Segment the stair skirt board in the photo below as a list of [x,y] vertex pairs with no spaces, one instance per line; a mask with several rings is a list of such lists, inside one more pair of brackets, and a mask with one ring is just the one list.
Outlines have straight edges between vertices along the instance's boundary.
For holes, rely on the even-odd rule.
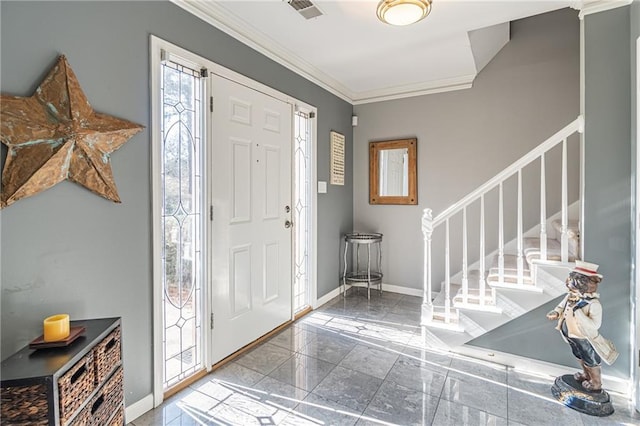
[[[470,280],[466,303],[464,303],[460,284],[450,284],[450,292],[457,295],[453,298],[453,305],[450,309],[450,315],[449,322],[445,322],[444,299],[444,287],[436,296],[431,307],[423,306],[423,320],[422,325],[429,328],[428,332],[433,335],[429,340],[447,342],[440,348],[445,350],[463,344],[504,324],[560,296],[566,292],[564,280],[570,270],[567,265],[537,265],[537,285],[528,286],[531,291],[522,291],[524,286],[513,284],[514,288],[487,288],[485,292],[485,306],[480,305],[479,289],[477,287],[477,278]],[[459,335],[454,338],[450,335],[442,334],[441,329],[448,332],[457,331]],[[491,300],[494,293],[495,299]]]
[[[453,348],[449,351],[457,356],[466,357],[473,359],[506,366],[512,369],[524,372],[528,374],[542,377],[546,379],[552,378],[576,371],[576,365],[565,366],[503,352],[471,345],[464,344]],[[618,393],[621,398],[628,399],[629,391],[631,384],[631,380],[603,374],[603,382],[606,382],[607,392],[611,393],[613,392]]]

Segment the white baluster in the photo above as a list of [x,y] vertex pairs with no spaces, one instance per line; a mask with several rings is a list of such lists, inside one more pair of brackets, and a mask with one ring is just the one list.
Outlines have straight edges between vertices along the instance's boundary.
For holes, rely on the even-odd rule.
[[542,153],[540,159],[540,176],[541,174],[540,183],[540,232],[540,260],[547,260],[547,252],[546,215],[546,180],[545,159],[545,155],[546,154]]
[[422,317],[423,323],[432,321],[433,317],[433,306],[431,296],[432,291],[431,276],[431,240],[433,229],[432,209],[424,209],[422,220],[422,228],[424,243],[424,257],[423,268],[424,274],[423,281],[423,294]]
[[568,200],[567,177],[567,139],[565,138],[562,144],[562,203],[561,210],[562,208],[561,217],[562,222],[561,229],[561,262],[568,262]]
[[446,219],[445,226],[445,323],[450,323],[451,316],[450,284],[451,286],[450,279],[450,234],[449,219]]
[[462,285],[463,303],[466,304],[468,303],[468,256],[467,252],[468,248],[467,227],[467,211],[466,206],[463,209],[463,227],[462,232],[463,236],[462,267]]
[[498,253],[498,266],[499,278],[498,280],[500,284],[504,283],[504,207],[503,186],[503,182],[500,182],[499,187],[499,222],[498,226],[499,230]]
[[524,279],[523,275],[524,273],[523,246],[523,217],[522,194],[522,169],[518,169],[517,208],[517,283],[522,286]]
[[485,263],[485,215],[484,194],[482,194],[480,198],[480,246],[479,269],[479,286],[480,306],[485,306],[485,293],[486,289],[485,272],[486,268]]

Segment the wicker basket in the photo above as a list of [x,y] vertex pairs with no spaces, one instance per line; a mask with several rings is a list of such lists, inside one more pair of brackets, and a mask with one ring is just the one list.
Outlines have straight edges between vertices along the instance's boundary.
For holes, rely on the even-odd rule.
[[0,391],[1,402],[0,403],[0,418],[3,425],[21,426],[48,425],[48,406],[46,388],[44,384],[38,384],[29,386],[3,387]]
[[94,361],[93,352],[90,352],[63,375],[62,375],[58,381],[60,408],[60,423],[65,424],[87,397],[95,389],[94,380]]
[[121,329],[119,326],[114,330],[94,348],[95,370],[95,383],[98,385],[104,381],[109,375],[119,364],[121,360]]
[[122,407],[115,416],[114,416],[109,424],[109,426],[123,426],[124,424],[124,410]]
[[88,403],[83,409],[67,426],[89,426],[91,423],[91,408]]
[[93,398],[89,405],[91,413],[91,425],[106,425],[113,413],[122,408],[123,394],[123,369],[119,368],[100,391]]

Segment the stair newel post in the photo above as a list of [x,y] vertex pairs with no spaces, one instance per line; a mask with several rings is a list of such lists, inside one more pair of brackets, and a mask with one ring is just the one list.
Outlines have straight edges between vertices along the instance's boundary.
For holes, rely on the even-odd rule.
[[447,218],[445,222],[445,323],[449,323],[451,316],[451,309],[450,286],[451,285],[450,278],[450,235],[449,218]]
[[424,273],[423,280],[423,293],[422,316],[422,323],[424,324],[433,321],[433,305],[431,297],[432,292],[431,273],[431,242],[433,227],[432,210],[427,208],[428,209],[424,209],[422,220],[422,229],[424,244],[424,254],[423,269]]
[[499,187],[499,200],[498,213],[499,217],[498,232],[499,232],[498,239],[498,282],[503,284],[504,280],[504,201],[503,186],[503,182],[500,182]]
[[543,261],[547,260],[547,245],[546,222],[546,181],[545,158],[545,153],[542,153],[540,159],[540,206],[540,257]]
[[523,216],[522,183],[522,169],[518,169],[517,188],[517,282],[519,285],[523,285],[524,279],[524,269],[523,246]]
[[565,138],[562,143],[562,203],[561,210],[562,208],[561,217],[561,262],[568,262],[568,199],[567,176],[567,139]]
[[467,232],[467,211],[466,206],[463,209],[463,225],[462,232],[463,236],[462,261],[462,285],[463,303],[466,304],[468,303],[468,256],[467,251],[468,247]]
[[485,305],[486,282],[485,277],[486,266],[485,265],[485,205],[484,194],[482,194],[480,198],[480,237],[479,241],[480,245],[479,268],[479,302],[481,306]]

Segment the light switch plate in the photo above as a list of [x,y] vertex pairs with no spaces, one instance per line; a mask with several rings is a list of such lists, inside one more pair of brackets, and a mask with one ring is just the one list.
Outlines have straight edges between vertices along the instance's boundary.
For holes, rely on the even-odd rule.
[[318,193],[327,193],[327,182],[325,181],[318,181]]

